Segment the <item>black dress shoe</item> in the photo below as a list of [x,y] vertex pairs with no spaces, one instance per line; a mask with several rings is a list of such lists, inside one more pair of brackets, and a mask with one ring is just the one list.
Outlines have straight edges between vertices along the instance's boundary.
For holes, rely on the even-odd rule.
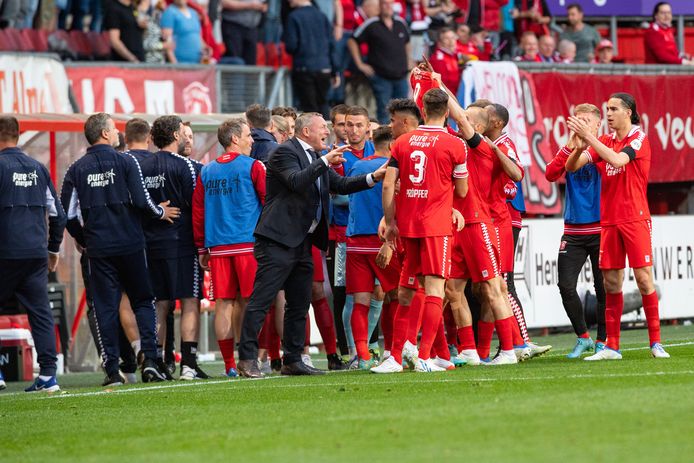
[[257,360],[239,360],[237,365],[237,369],[240,375],[244,377],[254,379],[259,378],[263,378],[264,374],[260,370],[258,366]]
[[302,361],[298,361],[288,364],[284,364],[281,369],[281,375],[322,375],[326,373],[321,370],[305,365]]
[[327,355],[328,365],[328,369],[332,371],[336,371],[343,370],[347,369],[347,365],[340,356],[336,353]]

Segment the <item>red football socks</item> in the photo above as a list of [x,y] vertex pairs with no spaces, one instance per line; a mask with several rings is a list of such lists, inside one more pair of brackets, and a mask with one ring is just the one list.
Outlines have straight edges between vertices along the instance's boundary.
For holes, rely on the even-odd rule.
[[521,346],[525,344],[525,341],[521,334],[520,327],[519,327],[517,318],[514,316],[510,321],[512,332],[511,331],[512,337],[512,342],[514,346]]
[[584,339],[588,339],[590,338],[590,334],[587,332],[586,332],[582,334],[578,337]]
[[434,342],[433,349],[435,355],[442,359],[450,361],[451,356],[446,337],[446,334],[444,330],[444,325],[443,321],[441,321],[438,328]]
[[320,298],[322,299],[313,300],[311,304],[312,304],[314,312],[315,320],[322,338],[326,354],[330,355],[336,353],[336,335],[333,314],[329,304],[326,298]]
[[498,320],[495,321],[495,326],[499,340],[501,350],[506,351],[513,350],[513,323],[512,319],[516,320],[514,316],[511,316],[504,319]]
[[393,300],[388,304],[384,304],[381,314],[381,330],[383,334],[384,342],[384,348],[386,351],[390,351],[392,347],[393,335],[393,327],[394,319],[398,306],[398,300]]
[[614,350],[619,350],[621,319],[623,308],[623,292],[613,294],[609,293],[606,294],[606,303],[605,318],[607,338],[607,347]]
[[494,322],[487,322],[480,320],[478,322],[478,343],[477,348],[478,354],[481,359],[485,359],[489,357],[490,353],[491,346],[491,342],[494,330]]
[[409,314],[409,322],[407,338],[413,345],[417,345],[417,339],[422,323],[422,319],[424,306],[425,294],[423,289],[419,289],[415,294],[411,302]]
[[455,320],[449,304],[444,307],[443,315],[446,337],[447,344],[454,345],[458,344],[457,336],[457,332]]
[[410,313],[412,310],[410,305],[406,306],[398,305],[394,318],[393,327],[393,339],[391,347],[391,354],[399,365],[402,363],[402,350],[408,334],[409,328]]
[[650,345],[661,342],[660,332],[659,303],[657,293],[654,291],[653,293],[646,295],[642,295],[643,306],[647,321]]
[[235,345],[234,338],[229,338],[231,339],[218,340],[218,344],[225,364],[225,372],[228,372],[230,368],[236,368],[236,363],[234,357],[234,349]]
[[457,346],[458,352],[465,350],[477,349],[476,347],[472,325],[468,326],[465,326],[457,329],[457,336],[459,343]]
[[354,303],[351,319],[352,332],[358,357],[363,360],[370,360],[370,354],[368,348],[368,323],[369,305]]
[[422,321],[422,336],[419,349],[419,359],[426,360],[430,358],[431,350],[433,344],[442,319],[442,309],[443,299],[439,297],[427,295],[425,299]]

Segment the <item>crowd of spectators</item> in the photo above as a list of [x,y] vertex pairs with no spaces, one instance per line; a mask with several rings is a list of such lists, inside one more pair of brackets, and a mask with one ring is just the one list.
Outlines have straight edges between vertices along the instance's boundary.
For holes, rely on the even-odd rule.
[[[0,27],[26,28],[32,27],[103,32],[109,39],[112,60],[155,63],[202,63],[257,64],[258,42],[280,47],[293,58],[293,80],[300,109],[326,113],[328,106],[345,101],[345,81],[359,80],[371,87],[378,104],[378,119],[384,122],[386,101],[404,96],[408,92],[406,77],[408,70],[425,57],[430,57],[434,69],[444,75],[454,89],[466,62],[473,60],[513,60],[530,62],[607,64],[620,61],[611,42],[602,38],[596,28],[585,22],[581,5],[572,3],[566,7],[566,23],[560,24],[551,16],[545,0],[0,0]],[[694,64],[690,56],[678,51],[672,24],[672,9],[668,3],[660,2],[654,8],[653,19],[644,35],[646,63]]]

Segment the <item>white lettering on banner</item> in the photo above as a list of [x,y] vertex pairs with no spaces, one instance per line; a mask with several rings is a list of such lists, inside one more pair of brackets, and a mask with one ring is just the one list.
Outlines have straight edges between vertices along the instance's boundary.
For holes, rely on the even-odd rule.
[[134,105],[126,87],[124,80],[120,78],[108,77],[104,79],[104,112],[109,113],[126,113],[126,114],[134,112]]
[[[529,327],[569,326],[570,322],[565,313],[558,288],[557,259],[557,248],[563,233],[563,221],[559,219],[524,219],[524,227],[520,233],[515,256],[515,285],[524,309]],[[660,314],[662,319],[689,318],[694,316],[694,308],[689,303],[694,297],[694,244],[688,231],[694,228],[694,216],[654,216],[653,221],[653,276],[660,295]],[[581,298],[587,292],[594,293],[594,275],[588,258],[579,275],[577,290]],[[624,295],[638,292],[632,270],[625,271]],[[628,317],[642,316],[636,312]]]
[[95,102],[92,79],[83,79],[81,83],[82,95],[82,111],[87,114],[95,113]]
[[38,113],[42,112],[73,113],[68,96],[68,82],[64,67],[61,63],[53,59],[13,55],[1,55],[0,60],[0,113]]
[[[694,138],[693,119],[690,115],[686,119],[666,113],[665,116],[659,118],[653,126],[658,139],[664,151],[671,147],[677,150],[681,150],[687,147],[694,149]],[[566,115],[560,115],[555,118],[546,117],[542,120],[547,134],[550,134],[553,141],[557,146],[564,146],[568,142],[569,132],[566,122]],[[602,135],[610,133],[607,121],[607,103],[603,102],[601,106],[603,116],[599,130],[597,135]],[[649,133],[650,123],[650,119],[647,113],[640,114],[641,120],[641,126],[647,135]],[[568,114],[573,114],[574,110],[574,105],[570,105]],[[655,143],[652,138],[651,143]]]
[[148,114],[163,115],[174,113],[174,83],[170,80],[144,80],[144,91],[146,111]]
[[200,82],[194,81],[184,88],[183,93],[183,97],[185,112],[191,114],[205,114],[213,112],[213,107],[209,88]]

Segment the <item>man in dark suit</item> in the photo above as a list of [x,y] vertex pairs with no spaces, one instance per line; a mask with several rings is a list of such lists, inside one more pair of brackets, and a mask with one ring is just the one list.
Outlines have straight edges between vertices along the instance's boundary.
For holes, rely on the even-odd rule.
[[253,378],[263,377],[257,365],[258,335],[266,314],[278,291],[284,288],[287,304],[284,317],[284,364],[280,373],[288,375],[323,374],[323,371],[305,365],[300,358],[304,346],[306,316],[310,304],[313,268],[311,245],[326,251],[328,244],[328,217],[329,193],[348,194],[368,189],[384,177],[385,168],[364,176],[344,178],[338,175],[329,167],[344,162],[342,155],[347,146],[337,148],[322,156],[317,153],[326,148],[325,143],[329,135],[327,124],[319,113],[304,113],[296,120],[295,137],[280,145],[271,156],[268,163],[266,181],[267,191],[266,202],[255,231],[256,241],[254,251],[258,266],[253,292],[245,313],[239,347],[238,371],[243,376]]

